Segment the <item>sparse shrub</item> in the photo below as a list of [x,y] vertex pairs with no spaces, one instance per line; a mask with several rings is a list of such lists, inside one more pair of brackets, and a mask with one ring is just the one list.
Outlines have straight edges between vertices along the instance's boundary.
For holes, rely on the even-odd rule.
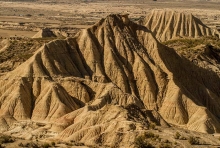
[[154,123],[150,123],[149,128],[151,129],[155,129],[156,128],[156,124]]
[[159,148],[172,148],[173,146],[172,145],[172,141],[171,143],[168,139],[164,139],[166,140],[163,140],[159,146]]
[[54,146],[56,145],[55,142],[51,142],[51,145]]
[[148,142],[145,136],[138,136],[135,140],[135,147],[138,148],[154,148],[154,146],[150,143]]
[[[149,142],[152,141],[158,141],[158,142],[162,140],[159,138],[159,135],[157,135],[151,132],[147,132],[142,135],[138,136],[135,140],[135,146],[138,148],[151,148],[155,147]],[[148,140],[149,139],[151,140]]]
[[29,14],[26,14],[26,17],[31,17],[33,15]]
[[41,146],[44,148],[49,148],[50,146],[50,144],[46,143],[45,143]]
[[183,140],[187,140],[187,138],[183,136],[179,136],[181,137],[178,139]]
[[84,146],[84,143],[78,142],[80,143],[75,143],[76,146]]
[[29,143],[24,143],[23,146],[25,147],[29,147]]
[[162,130],[160,129],[158,129],[158,132],[162,132]]
[[62,144],[62,142],[60,141],[58,141],[57,144]]
[[159,143],[162,139],[160,138],[158,138]]
[[159,145],[159,148],[172,148],[172,144],[170,143],[163,143]]
[[14,142],[14,141],[11,136],[4,135],[0,137],[0,143],[10,143]]
[[20,147],[24,147],[23,143],[19,143],[18,146]]
[[24,146],[21,147],[29,147],[34,148],[38,148],[40,147],[36,144],[32,142],[24,144],[20,143]]
[[146,132],[144,135],[145,138],[154,138],[155,136],[159,136],[154,134],[155,133],[150,132]]
[[188,140],[188,142],[192,145],[198,145],[199,143],[199,139],[195,137],[191,136],[190,136]]
[[84,143],[81,143],[80,141],[79,146],[84,146]]
[[164,143],[170,143],[170,141],[166,139],[165,141],[164,139]]
[[65,144],[68,146],[73,146],[73,144],[71,143],[66,142]]
[[174,136],[175,139],[180,139],[181,135],[179,132],[176,132]]

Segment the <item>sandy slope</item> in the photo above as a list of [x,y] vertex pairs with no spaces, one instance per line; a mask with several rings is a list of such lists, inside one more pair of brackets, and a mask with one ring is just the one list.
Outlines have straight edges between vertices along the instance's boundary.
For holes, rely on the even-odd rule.
[[[91,27],[80,32],[73,38],[68,38],[64,40],[55,40],[43,46],[29,59],[14,70],[0,77],[0,99],[1,131],[11,130],[10,128],[15,121],[31,120],[37,122],[49,123],[43,130],[57,133],[55,138],[69,141],[70,140],[83,142],[87,145],[93,145],[98,144],[110,146],[133,147],[135,137],[150,127],[151,122],[166,128],[170,124],[179,126],[191,130],[206,133],[218,133],[220,130],[219,117],[220,113],[219,88],[220,84],[219,78],[214,72],[206,70],[195,65],[184,58],[180,57],[174,50],[162,45],[146,27],[131,22],[126,16],[116,15],[109,15]],[[33,134],[27,133],[21,129],[17,129],[23,137],[28,136],[32,138]],[[43,131],[37,130],[37,134]],[[12,129],[11,133],[15,134]]]
[[151,30],[158,40],[163,42],[172,39],[182,38],[186,37],[197,38],[203,36],[211,36],[212,32],[210,28],[205,25],[197,18],[191,14],[174,11],[154,10],[152,12],[145,17],[141,23],[141,24],[145,26],[150,30]]

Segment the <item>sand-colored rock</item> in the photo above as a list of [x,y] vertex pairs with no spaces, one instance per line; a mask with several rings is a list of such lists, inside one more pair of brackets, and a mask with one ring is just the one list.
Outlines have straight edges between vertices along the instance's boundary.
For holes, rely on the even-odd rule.
[[203,36],[211,36],[212,32],[210,28],[205,25],[197,18],[191,14],[183,12],[174,11],[168,10],[154,10],[146,16],[141,22],[141,24],[145,26],[150,30],[154,33],[153,34],[158,40],[163,42],[171,39],[184,38],[184,37],[197,38]]
[[18,121],[23,120],[29,120],[41,122],[50,123],[51,127],[50,130],[58,133],[56,138],[68,141],[70,140],[79,141],[91,145],[97,144],[120,147],[134,147],[133,142],[134,138],[150,126],[151,122],[167,127],[170,123],[191,130],[207,133],[216,133],[220,132],[220,122],[219,118],[220,112],[219,90],[220,84],[219,77],[214,72],[206,70],[197,66],[186,59],[179,56],[174,50],[162,45],[146,27],[136,24],[131,21],[124,23],[123,16],[117,15],[109,15],[91,27],[80,32],[73,38],[68,38],[64,40],[55,40],[43,46],[28,60],[14,70],[1,77],[0,78],[0,99],[0,111],[1,117],[12,117]]

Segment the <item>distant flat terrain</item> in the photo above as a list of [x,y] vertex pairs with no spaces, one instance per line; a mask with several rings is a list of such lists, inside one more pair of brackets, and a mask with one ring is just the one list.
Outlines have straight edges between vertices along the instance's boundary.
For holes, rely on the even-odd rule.
[[201,1],[200,2],[194,1],[174,1],[176,2],[168,1],[124,1],[118,0],[120,1],[100,1],[88,2],[72,1],[68,1],[65,3],[61,1],[48,3],[51,1],[33,2],[0,2],[0,16],[11,16],[24,17],[27,15],[31,15],[31,18],[21,20],[26,22],[31,19],[33,23],[37,21],[33,19],[37,19],[38,23],[42,19],[44,20],[46,17],[47,22],[54,23],[54,22],[61,25],[65,25],[67,23],[78,24],[82,25],[84,24],[88,24],[88,22],[95,22],[101,18],[105,17],[112,13],[118,13],[125,12],[129,13],[131,17],[136,18],[140,16],[143,16],[151,10],[154,9],[164,9],[181,10],[185,12],[190,12],[202,18],[210,20],[206,22],[219,22],[220,17],[219,2]]

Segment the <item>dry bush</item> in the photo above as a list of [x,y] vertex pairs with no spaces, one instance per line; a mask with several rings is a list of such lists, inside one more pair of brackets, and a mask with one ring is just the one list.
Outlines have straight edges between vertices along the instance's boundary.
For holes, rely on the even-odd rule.
[[199,145],[200,143],[198,138],[191,136],[190,136],[188,140],[188,142],[192,145]]

